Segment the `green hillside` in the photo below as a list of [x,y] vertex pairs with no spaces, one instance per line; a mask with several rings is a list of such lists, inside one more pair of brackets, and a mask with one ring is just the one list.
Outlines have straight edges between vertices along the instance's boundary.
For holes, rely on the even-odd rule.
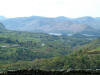
[[61,70],[76,69],[100,69],[100,39],[96,39],[98,40],[93,41],[90,43],[86,45],[82,46],[81,47],[79,51],[75,51],[72,53],[68,55],[61,57],[55,57],[51,59],[45,59],[39,60],[35,60],[33,65],[35,66],[33,67],[37,68],[35,65],[38,65],[38,68],[43,70]]
[[[50,70],[55,71],[53,70],[58,70],[63,71],[61,70],[66,70],[70,69],[68,70],[77,69],[87,69],[85,70],[94,69],[100,69],[100,54],[97,53],[100,52],[100,47],[98,47],[96,45],[97,44],[99,45],[98,46],[100,45],[100,44],[97,43],[99,43],[100,41],[95,40],[88,44],[83,46],[81,46],[80,50],[75,51],[70,54],[63,56],[59,56],[51,58],[46,59],[44,58],[40,59],[36,59],[32,61],[19,61],[15,63],[10,64],[2,65],[1,66],[2,69],[0,70],[9,70],[14,69],[12,70],[25,69],[37,69],[46,70]],[[92,47],[93,44],[94,47],[93,48]],[[90,48],[91,47],[93,49],[90,49]],[[96,48],[94,48],[95,46]]]
[[34,33],[22,32],[6,31],[1,33],[0,34],[0,51],[1,55],[0,56],[0,60],[11,60],[15,61],[22,60],[34,60],[36,58],[48,58],[52,57],[65,55],[70,53],[74,50],[72,49],[78,45],[83,45],[90,41],[91,40],[86,39],[82,40],[82,38],[76,38],[65,36],[56,36],[40,33]]

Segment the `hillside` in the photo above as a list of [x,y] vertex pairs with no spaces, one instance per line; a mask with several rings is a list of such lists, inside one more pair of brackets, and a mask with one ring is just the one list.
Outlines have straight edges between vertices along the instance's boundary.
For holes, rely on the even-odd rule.
[[[48,58],[56,56],[60,56],[68,54],[72,52],[73,48],[79,45],[82,45],[87,44],[85,43],[92,41],[89,39],[94,39],[89,37],[88,38],[86,37],[81,38],[70,36],[71,37],[67,36],[57,36],[51,35],[40,33],[34,33],[22,32],[6,31],[1,33],[0,34],[0,43],[1,41],[0,45],[1,49],[0,47],[0,60],[10,60],[14,61],[23,60],[33,60],[37,58]],[[81,39],[86,38],[83,40]]]
[[[95,51],[99,51],[100,53],[100,43],[98,48],[96,45],[93,45],[96,47],[94,48],[95,47],[92,48],[92,45],[95,44],[98,44],[100,41],[94,40],[96,41],[93,41],[90,43],[86,45],[81,47],[83,49],[76,51],[75,51],[72,53],[68,55],[64,56],[55,57],[47,59],[37,59],[33,61],[23,61],[25,62],[21,61],[17,62],[13,64],[12,65],[8,64],[4,66],[0,66],[4,69],[6,69],[7,66],[8,69],[12,69],[17,70],[18,68],[23,69],[30,68],[34,69],[49,70],[53,70],[51,71],[58,70],[56,71],[69,70],[67,69],[71,70],[76,69],[76,70],[81,69],[85,70],[83,69],[91,70],[100,69],[100,54],[96,53],[95,52]],[[92,49],[91,50],[90,47],[91,46]]]
[[89,70],[94,69],[100,69],[100,39],[96,39],[98,40],[93,41],[90,43],[86,45],[82,46],[81,47],[79,51],[75,51],[72,53],[68,55],[60,57],[55,57],[51,59],[47,59],[32,61],[35,63],[33,64],[36,69],[37,67],[34,65],[38,65],[38,68],[43,70],[65,70],[72,69],[70,70],[75,69],[91,69]]
[[[93,70],[100,69],[100,54],[95,52],[98,52],[96,51],[100,52],[100,39],[93,41],[90,43],[86,45],[82,46],[81,47],[79,50],[75,51],[70,54],[63,56],[59,56],[47,59],[43,58],[39,59],[36,59],[32,61],[18,61],[15,63],[3,65],[1,65],[1,71],[4,70],[11,70],[26,69],[35,69],[46,70],[53,71],[57,70],[55,71],[71,70],[75,69],[76,70],[82,69],[82,70],[86,69],[87,70]],[[98,46],[95,45],[98,44]],[[92,47],[93,46],[95,47]]]

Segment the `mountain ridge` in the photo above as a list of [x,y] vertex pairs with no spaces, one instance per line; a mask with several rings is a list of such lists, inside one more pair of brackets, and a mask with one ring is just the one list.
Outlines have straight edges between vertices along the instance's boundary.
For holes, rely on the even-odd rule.
[[32,16],[30,17],[25,17],[13,18],[9,18],[2,21],[0,21],[4,24],[7,29],[12,30],[22,31],[35,32],[50,33],[60,33],[65,34],[72,33],[77,34],[75,33],[87,32],[87,34],[91,32],[91,31],[94,32],[99,32],[100,28],[100,21],[99,17],[97,18],[91,17],[89,16],[77,18],[70,18],[62,16],[58,17],[52,18],[37,16]]

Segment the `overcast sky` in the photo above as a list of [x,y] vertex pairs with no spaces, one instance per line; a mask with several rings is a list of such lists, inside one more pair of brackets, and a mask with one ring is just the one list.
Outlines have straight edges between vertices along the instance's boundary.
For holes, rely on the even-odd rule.
[[0,16],[12,17],[16,17],[31,16],[39,16],[54,17],[60,16],[73,17],[78,17],[87,16],[100,17],[100,0],[0,0]]

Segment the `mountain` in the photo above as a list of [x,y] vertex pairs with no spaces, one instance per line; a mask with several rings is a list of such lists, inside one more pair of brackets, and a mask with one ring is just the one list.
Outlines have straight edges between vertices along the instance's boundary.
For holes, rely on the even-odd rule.
[[68,34],[74,34],[78,33],[91,35],[93,32],[93,36],[95,34],[100,34],[99,29],[100,31],[100,19],[98,18],[89,17],[89,16],[78,18],[69,18],[62,16],[54,18],[43,17],[37,16],[30,16],[32,17],[27,17],[11,18],[7,19],[2,21],[3,25],[4,24],[7,29],[12,30],[22,31],[35,32],[49,33],[53,33]]
[[95,29],[100,29],[99,27],[100,27],[99,23],[100,25],[100,18],[99,17],[95,18],[88,16],[85,17],[83,17],[75,19],[75,20],[81,24],[82,22],[82,24],[86,24],[86,25],[90,26]]

